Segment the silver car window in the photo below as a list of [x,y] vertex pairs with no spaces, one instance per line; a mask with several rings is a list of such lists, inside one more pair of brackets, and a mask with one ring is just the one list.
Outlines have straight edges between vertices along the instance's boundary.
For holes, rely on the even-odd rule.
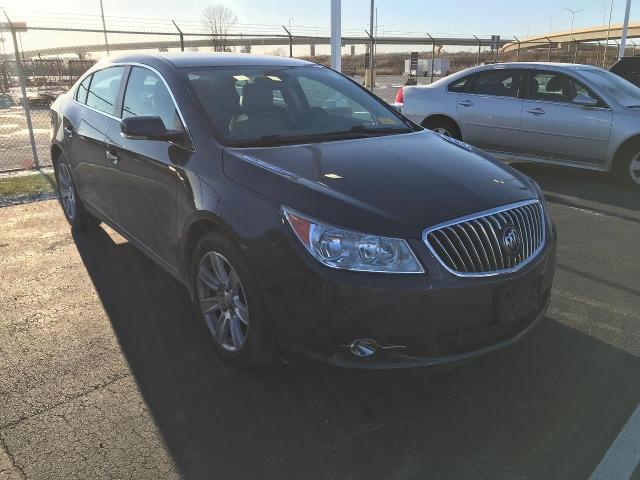
[[609,71],[597,69],[582,69],[579,73],[590,81],[597,89],[605,92],[616,99],[619,103],[627,107],[636,107],[640,106],[640,88],[628,81]]
[[534,100],[555,102],[562,103],[574,103],[575,99],[586,96],[594,99],[599,103],[601,103],[600,99],[584,85],[573,78],[560,72],[550,71],[536,71],[531,78],[529,98]]
[[484,71],[480,73],[475,77],[470,93],[482,95],[486,95],[517,98],[520,94],[521,82],[522,73],[518,70],[510,70],[498,69]]

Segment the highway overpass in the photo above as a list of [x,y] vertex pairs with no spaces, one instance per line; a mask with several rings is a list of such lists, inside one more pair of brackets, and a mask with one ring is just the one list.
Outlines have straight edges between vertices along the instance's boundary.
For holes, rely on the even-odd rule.
[[[607,37],[611,40],[620,39],[622,34],[622,24],[614,24],[610,28],[606,25],[592,27],[581,29],[574,29],[572,33],[569,30],[560,32],[555,32],[544,35],[522,38],[519,43],[516,41],[508,43],[502,47],[501,52],[506,53],[524,49],[545,48],[552,44],[572,42],[593,42],[606,41]],[[640,37],[640,22],[629,22],[627,38],[633,38]]]

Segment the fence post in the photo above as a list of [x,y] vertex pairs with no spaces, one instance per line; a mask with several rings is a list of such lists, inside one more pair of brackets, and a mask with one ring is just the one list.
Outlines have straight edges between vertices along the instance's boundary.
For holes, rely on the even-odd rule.
[[480,63],[481,49],[481,43],[480,39],[476,36],[474,34],[474,37],[478,43],[478,51],[477,56],[476,65],[477,67]]
[[20,85],[22,97],[22,103],[25,114],[34,163],[36,169],[40,168],[31,118],[29,102],[26,91],[26,82],[22,66],[20,54],[18,47],[18,43],[14,24],[10,20],[5,10],[4,13],[10,27],[12,36],[16,61],[16,67]]
[[601,46],[600,41],[597,41],[598,47],[597,51],[597,55],[595,65],[596,67],[599,63],[600,52]]
[[549,43],[548,50],[548,57],[547,61],[551,62],[551,57],[552,43],[551,39],[550,39],[547,37],[545,37]]
[[292,37],[292,36],[289,30],[283,25],[282,27],[286,32],[288,36],[289,42],[289,57],[293,57],[292,46],[293,46]]
[[432,43],[431,67],[430,78],[430,83],[433,83],[434,75],[435,54],[435,41],[432,36],[428,33],[427,32],[427,36],[431,39]]
[[180,43],[181,51],[184,52],[184,37],[183,33],[174,20],[171,20],[177,30],[178,30],[180,39]]

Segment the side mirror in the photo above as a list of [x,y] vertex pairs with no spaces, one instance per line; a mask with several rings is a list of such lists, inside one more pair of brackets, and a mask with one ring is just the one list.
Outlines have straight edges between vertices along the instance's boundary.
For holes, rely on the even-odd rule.
[[121,119],[121,132],[123,136],[130,139],[143,140],[180,141],[184,139],[184,132],[177,130],[168,130],[159,116],[136,116]]
[[587,95],[579,94],[573,99],[572,103],[582,106],[587,107],[595,107],[597,106],[599,102],[595,99]]

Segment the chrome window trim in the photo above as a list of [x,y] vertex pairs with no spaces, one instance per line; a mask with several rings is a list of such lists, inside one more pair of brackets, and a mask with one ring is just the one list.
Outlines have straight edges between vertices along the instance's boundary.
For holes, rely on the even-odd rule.
[[[126,67],[127,66],[144,68],[149,70],[156,74],[162,81],[169,93],[192,146],[191,148],[179,145],[171,141],[167,142],[173,144],[181,148],[192,151],[195,150],[195,143],[192,135],[174,95],[164,76],[156,69],[148,65],[137,62],[120,62],[109,64],[97,69],[88,71],[84,76],[80,78],[76,84],[72,97],[72,101],[79,105],[118,121],[122,121],[122,116],[118,117],[96,109],[80,102],[76,101],[76,92],[78,87],[87,76],[108,68],[122,66]],[[126,94],[126,84],[123,93],[123,102]],[[125,80],[128,82],[128,76]]]
[[[426,228],[422,233],[422,239],[432,255],[446,271],[455,276],[465,278],[482,278],[508,274],[518,271],[534,260],[545,247],[547,238],[547,227],[544,207],[538,199],[532,199],[501,206],[460,217]],[[436,230],[472,220],[485,217],[531,204],[539,204],[542,212],[542,239],[540,244],[536,250],[526,259],[516,266],[511,268],[487,272],[473,273],[458,272],[448,267],[432,247],[427,238],[428,234]]]

